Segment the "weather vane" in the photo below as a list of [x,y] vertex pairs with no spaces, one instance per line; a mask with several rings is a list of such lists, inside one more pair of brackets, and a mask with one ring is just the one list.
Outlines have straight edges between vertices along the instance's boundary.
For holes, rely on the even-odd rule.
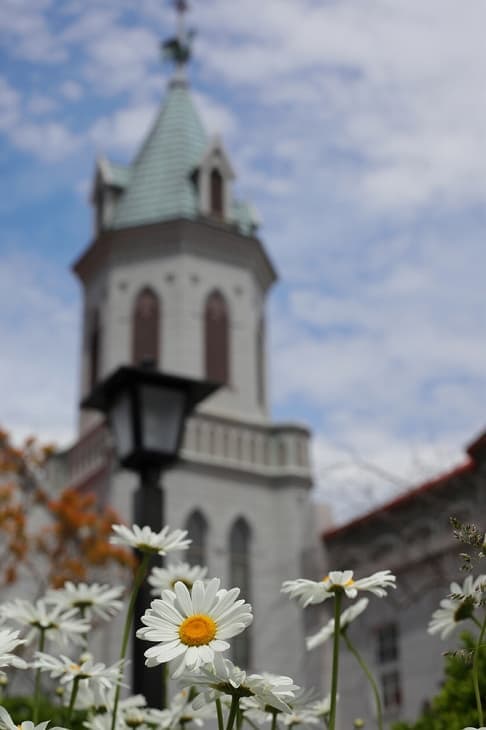
[[191,56],[191,46],[192,40],[195,34],[193,30],[187,31],[185,25],[185,14],[189,8],[187,0],[173,0],[178,19],[177,28],[177,35],[161,43],[163,57],[175,63],[177,69],[183,71]]

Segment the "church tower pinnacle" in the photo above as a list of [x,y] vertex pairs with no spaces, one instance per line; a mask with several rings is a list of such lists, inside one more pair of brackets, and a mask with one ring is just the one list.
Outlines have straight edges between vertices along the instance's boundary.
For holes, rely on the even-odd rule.
[[161,43],[163,57],[168,59],[175,63],[176,69],[173,82],[180,82],[184,83],[186,80],[186,68],[191,56],[191,45],[194,34],[194,31],[187,31],[185,23],[185,15],[189,8],[187,0],[174,0],[174,6],[177,13],[177,35]]

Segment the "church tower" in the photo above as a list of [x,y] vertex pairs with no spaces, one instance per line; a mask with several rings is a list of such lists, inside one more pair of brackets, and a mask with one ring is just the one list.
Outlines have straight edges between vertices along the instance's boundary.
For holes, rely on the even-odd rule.
[[[308,496],[311,485],[308,429],[298,424],[271,422],[267,403],[265,302],[277,274],[258,235],[259,223],[252,206],[237,199],[233,190],[235,172],[221,138],[206,133],[194,103],[186,76],[190,42],[182,24],[186,3],[177,1],[180,23],[179,36],[163,45],[177,65],[154,123],[131,165],[125,167],[102,158],[97,161],[93,185],[94,240],[73,266],[83,290],[83,329],[81,375],[81,399],[101,380],[123,364],[149,363],[164,372],[217,381],[223,386],[198,409],[187,425],[179,464],[163,475],[166,522],[173,527],[187,528],[193,541],[188,560],[208,565],[209,575],[221,577],[224,587],[241,586],[242,595],[254,605],[255,620],[251,630],[234,643],[234,660],[247,668],[288,674],[303,682],[310,662],[305,654],[302,610],[279,594],[282,580],[308,574],[308,564],[317,545]],[[68,480],[73,486],[95,489],[131,523],[136,476],[114,465],[107,432],[96,413],[80,413],[80,438],[65,457]]]

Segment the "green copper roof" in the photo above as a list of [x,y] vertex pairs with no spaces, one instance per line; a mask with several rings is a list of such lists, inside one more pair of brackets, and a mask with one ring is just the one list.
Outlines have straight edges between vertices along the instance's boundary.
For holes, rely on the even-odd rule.
[[170,86],[166,99],[149,134],[132,165],[126,187],[117,204],[112,227],[117,228],[169,219],[176,217],[195,217],[198,213],[197,194],[191,175],[202,156],[208,141],[201,121],[192,101],[187,85],[183,83],[175,83]]

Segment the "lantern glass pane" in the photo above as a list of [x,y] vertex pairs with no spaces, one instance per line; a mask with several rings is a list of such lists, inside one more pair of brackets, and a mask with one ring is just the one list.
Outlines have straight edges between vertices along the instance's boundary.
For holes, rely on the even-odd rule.
[[134,448],[133,439],[132,409],[131,406],[131,396],[130,392],[126,391],[119,394],[111,407],[109,414],[109,418],[114,438],[116,452],[119,459],[122,460],[130,454]]
[[140,389],[140,400],[142,431],[142,441],[143,449],[150,451],[159,451],[168,454],[175,453],[178,446],[178,440],[186,405],[186,395],[183,391],[171,389],[153,385],[143,385]]

